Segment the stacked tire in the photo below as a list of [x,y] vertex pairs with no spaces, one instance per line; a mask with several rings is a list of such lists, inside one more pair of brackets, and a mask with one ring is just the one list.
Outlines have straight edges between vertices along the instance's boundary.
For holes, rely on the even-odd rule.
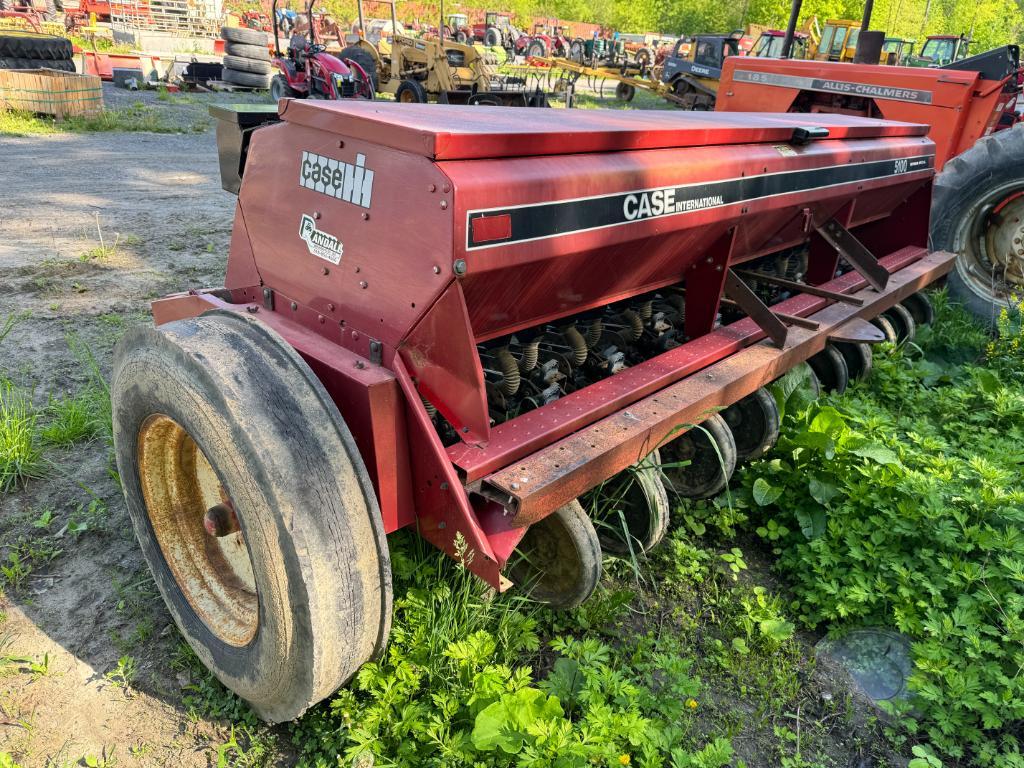
[[76,72],[73,58],[72,42],[66,38],[32,32],[15,30],[0,33],[0,69],[24,70],[45,68],[68,72]]
[[265,90],[270,87],[272,64],[268,46],[268,38],[266,32],[240,27],[223,27],[220,34],[225,41],[225,55],[223,59],[222,80],[236,86]]

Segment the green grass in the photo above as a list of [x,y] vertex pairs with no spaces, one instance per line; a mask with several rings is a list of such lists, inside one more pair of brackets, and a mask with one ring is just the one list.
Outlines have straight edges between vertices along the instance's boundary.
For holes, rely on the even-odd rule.
[[30,479],[41,477],[44,470],[43,454],[37,430],[38,412],[32,403],[30,394],[17,388],[10,381],[0,380],[0,493],[8,492]]
[[126,107],[106,110],[94,116],[77,116],[58,120],[21,111],[0,110],[0,135],[19,136],[31,136],[61,133],[126,132],[181,133],[206,131],[210,121],[200,117],[185,125],[178,124],[168,119],[168,113],[138,102]]
[[44,424],[40,430],[40,436],[45,443],[56,446],[65,447],[102,436],[107,433],[108,395],[104,389],[91,385],[71,397],[51,398],[43,414]]

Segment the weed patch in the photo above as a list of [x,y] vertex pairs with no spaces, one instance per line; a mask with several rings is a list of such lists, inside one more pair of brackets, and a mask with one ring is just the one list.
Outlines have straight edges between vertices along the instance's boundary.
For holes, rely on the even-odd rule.
[[31,136],[61,133],[129,132],[181,133],[204,132],[208,126],[206,119],[198,119],[184,126],[173,122],[159,110],[139,102],[132,105],[117,109],[109,109],[92,116],[76,116],[58,120],[20,111],[0,110],[0,134],[11,136]]
[[29,394],[17,388],[10,381],[0,380],[0,493],[8,492],[29,479],[41,477],[44,467],[42,451],[37,432],[38,413],[32,404]]
[[920,741],[913,766],[929,766],[932,754],[981,766],[1021,766],[1019,724],[1024,715],[1024,685],[1020,673],[1024,649],[1024,484],[1024,369],[1020,363],[1024,335],[1019,324],[1004,316],[996,339],[991,341],[940,297],[936,332],[923,332],[918,343],[878,355],[871,383],[854,387],[843,397],[828,398],[801,411],[787,411],[782,439],[769,459],[747,467],[734,494],[737,524],[769,541],[778,553],[778,570],[791,582],[798,616],[806,626],[832,629],[884,625],[901,631],[913,640],[912,700],[888,706],[910,735]]

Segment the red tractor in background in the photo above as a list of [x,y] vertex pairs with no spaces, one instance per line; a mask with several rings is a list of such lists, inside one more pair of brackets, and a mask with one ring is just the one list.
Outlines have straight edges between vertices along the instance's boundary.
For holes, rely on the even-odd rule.
[[515,53],[532,57],[553,56],[563,58],[569,58],[572,42],[568,33],[564,27],[550,26],[539,21],[534,26],[532,35],[522,34],[516,41],[514,45]]
[[[277,0],[273,0],[271,14],[274,45],[274,65],[280,72],[271,79],[271,97],[276,101],[282,98],[373,99],[377,85],[376,65],[370,53],[355,46],[344,49],[338,57],[327,53],[326,46],[318,41],[317,23],[309,24],[308,32],[299,30],[291,36],[286,54],[282,54],[278,46]],[[308,20],[313,20],[313,0],[309,0],[306,10]]]
[[938,68],[925,68],[745,57],[731,57],[725,61],[716,104],[717,111],[754,112],[842,113],[931,126],[929,138],[935,142],[937,175],[931,205],[931,248],[957,253],[957,262],[948,279],[949,291],[980,319],[992,323],[1005,307],[1012,311],[1024,293],[1024,128],[1017,127],[1016,104],[1021,91],[1019,48],[1012,44]]

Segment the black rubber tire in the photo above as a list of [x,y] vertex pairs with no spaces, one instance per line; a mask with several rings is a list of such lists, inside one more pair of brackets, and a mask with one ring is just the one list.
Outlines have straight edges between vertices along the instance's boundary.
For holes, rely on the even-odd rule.
[[615,96],[616,100],[626,103],[631,102],[635,95],[636,90],[634,86],[624,82],[620,82],[616,85]]
[[230,55],[223,56],[223,66],[234,71],[265,75],[270,73],[272,69],[272,63],[268,60],[260,60]]
[[670,521],[670,507],[667,492],[661,476],[659,451],[655,450],[641,462],[606,482],[600,488],[600,497],[604,500],[610,499],[619,503],[607,508],[599,525],[595,525],[603,551],[623,557],[650,552],[661,542],[667,532]]
[[[2,32],[0,36],[0,57],[15,59],[35,59],[41,62],[60,61],[70,61],[73,57],[73,50],[71,41],[67,38],[30,32]],[[41,63],[36,66],[48,66]]]
[[918,327],[930,325],[934,322],[935,315],[935,311],[931,301],[925,293],[917,292],[909,296],[901,302],[902,306],[907,309],[913,318],[915,323]]
[[[242,314],[217,311],[157,327],[139,326],[128,332],[116,347],[111,389],[115,454],[129,512],[145,559],[180,631],[206,666],[264,719],[273,722],[291,720],[347,682],[365,662],[382,653],[390,630],[392,600],[390,559],[373,487],[353,438],[327,392],[304,360],[270,328]],[[176,504],[199,484],[197,445],[237,516],[254,586],[246,595],[254,604],[246,615],[252,623],[248,643],[230,642],[202,618],[218,603],[210,589],[207,551],[217,539],[203,537],[201,505]],[[178,498],[153,493],[167,477],[190,478],[147,456],[160,457],[158,446],[168,446],[163,456],[185,456],[176,468],[196,475]],[[197,563],[191,580],[170,569],[168,557],[187,570],[190,559]],[[153,421],[185,430],[151,437]],[[156,514],[149,505],[145,489],[164,505]]]
[[777,442],[781,425],[780,413],[775,398],[766,388],[762,387],[753,393],[727,408],[721,414],[732,432],[736,449],[737,461],[741,463],[756,460],[769,451]]
[[831,344],[827,344],[824,350],[808,359],[808,363],[825,391],[841,394],[845,391],[849,383],[849,374],[845,359],[839,351]]
[[483,41],[484,45],[491,47],[495,47],[501,45],[501,35],[499,30],[494,27],[488,27],[485,31]]
[[897,304],[884,312],[883,316],[888,319],[893,326],[897,337],[898,342],[913,341],[916,335],[916,324],[912,315],[906,308],[899,304]]
[[48,61],[33,59],[11,58],[0,58],[0,69],[17,70],[32,70],[44,68],[65,72],[76,72],[75,61]]
[[284,75],[280,74],[276,74],[271,78],[270,91],[271,99],[276,102],[283,98],[296,98],[300,96],[289,85]]
[[339,57],[343,60],[348,59],[353,61],[365,70],[370,78],[374,94],[378,91],[379,85],[377,67],[376,61],[370,52],[358,46],[350,46],[345,48],[340,52]]
[[543,41],[539,40],[532,40],[527,44],[526,53],[527,57],[542,57],[547,56],[547,50]]
[[650,66],[650,65],[653,60],[653,54],[648,48],[642,48],[635,54],[634,61],[641,69],[645,69]]
[[468,41],[468,36],[464,31],[460,30],[455,34],[455,41],[462,44],[466,44]]
[[556,609],[568,609],[578,607],[592,594],[601,578],[602,570],[602,553],[599,538],[591,522],[578,500],[573,500],[540,521],[531,525],[520,543],[508,569],[509,577],[532,598]]
[[261,47],[266,51],[268,43],[268,36],[266,32],[243,27],[221,27],[221,37],[227,42]]
[[843,357],[847,366],[849,380],[863,381],[870,377],[873,364],[873,356],[871,345],[866,343],[840,342],[834,342],[835,347]]
[[427,93],[423,85],[419,81],[413,80],[403,80],[399,85],[395,93],[395,101],[403,103],[427,103],[428,99]]
[[268,48],[264,46],[258,46],[239,43],[225,42],[225,54],[230,56],[255,60],[271,62],[271,55]]
[[895,328],[890,320],[883,315],[879,315],[869,321],[884,334],[886,342],[894,344],[898,343],[898,337]]
[[263,90],[269,89],[271,78],[270,74],[257,74],[249,72],[242,72],[225,67],[222,67],[222,79],[226,82],[231,84]]
[[966,245],[970,238],[971,225],[986,207],[1024,189],[1024,128],[1019,125],[1009,129],[997,131],[978,140],[973,147],[948,161],[934,182],[931,209],[930,247],[934,250],[944,250],[959,254],[955,265],[947,278],[949,294],[977,318],[988,325],[994,325],[1003,309],[1014,311],[1014,301],[1000,292],[984,285],[984,280],[973,275]]
[[[734,437],[723,417],[719,414],[714,414],[703,422],[660,448],[665,478],[669,489],[684,498],[700,499],[713,497],[725,489],[736,468],[737,455]],[[690,461],[687,466],[670,466],[684,461]]]

